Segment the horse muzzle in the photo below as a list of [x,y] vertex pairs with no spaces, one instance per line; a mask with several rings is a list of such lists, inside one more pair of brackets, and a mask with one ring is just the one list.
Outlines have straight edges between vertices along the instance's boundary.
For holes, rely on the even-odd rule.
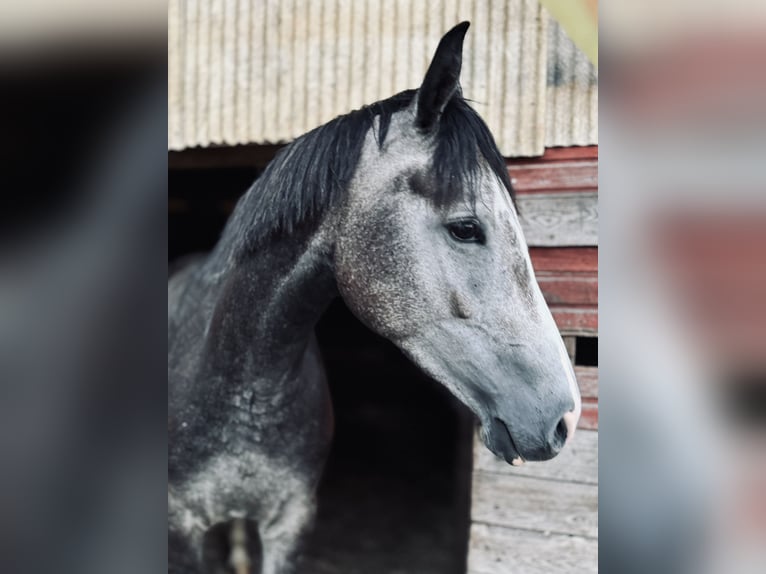
[[552,425],[541,434],[537,429],[524,428],[519,423],[512,425],[497,417],[493,418],[489,424],[487,429],[482,433],[485,444],[495,455],[502,458],[511,465],[518,466],[527,461],[541,461],[550,459],[556,456],[570,439],[574,433],[578,418],[574,409],[565,413]]

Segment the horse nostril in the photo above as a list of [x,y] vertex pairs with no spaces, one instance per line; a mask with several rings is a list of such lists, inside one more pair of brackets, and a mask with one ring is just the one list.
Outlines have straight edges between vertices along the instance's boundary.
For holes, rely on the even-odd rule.
[[559,452],[572,437],[574,433],[578,417],[575,413],[570,411],[563,415],[555,427],[552,438],[550,442],[550,447],[554,454]]
[[555,430],[554,439],[554,444],[559,448],[563,447],[567,440],[569,432],[567,423],[565,415],[558,423]]

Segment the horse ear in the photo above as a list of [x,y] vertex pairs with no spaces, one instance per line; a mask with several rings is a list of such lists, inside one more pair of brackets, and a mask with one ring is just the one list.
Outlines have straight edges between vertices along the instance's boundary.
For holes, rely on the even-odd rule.
[[416,114],[415,124],[419,129],[430,130],[437,122],[446,105],[460,88],[459,80],[462,62],[462,52],[464,37],[471,22],[464,21],[454,27],[444,35],[440,42],[417,95]]

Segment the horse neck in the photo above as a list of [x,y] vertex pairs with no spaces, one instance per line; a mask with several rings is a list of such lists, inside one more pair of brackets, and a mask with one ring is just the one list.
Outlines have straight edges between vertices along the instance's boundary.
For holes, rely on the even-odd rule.
[[281,380],[300,368],[316,323],[337,292],[332,266],[332,242],[319,225],[315,230],[298,232],[265,243],[250,255],[233,264],[218,277],[220,286],[208,330],[205,348],[206,361],[215,374],[224,374],[228,384],[249,383],[254,379]]

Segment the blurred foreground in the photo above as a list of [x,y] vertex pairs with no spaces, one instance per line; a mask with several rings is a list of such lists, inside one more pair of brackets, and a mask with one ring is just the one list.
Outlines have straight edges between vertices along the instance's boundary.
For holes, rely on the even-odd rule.
[[601,2],[600,256],[601,394],[600,566],[603,572],[745,573],[766,571],[766,217],[766,23],[763,7],[744,2]]
[[149,27],[132,25],[123,18],[125,10],[93,12],[89,2],[21,3],[11,0],[0,9],[0,190],[0,466],[0,571],[7,573],[162,572],[166,567],[166,396],[164,316],[166,280],[166,104],[164,45],[162,16]]

